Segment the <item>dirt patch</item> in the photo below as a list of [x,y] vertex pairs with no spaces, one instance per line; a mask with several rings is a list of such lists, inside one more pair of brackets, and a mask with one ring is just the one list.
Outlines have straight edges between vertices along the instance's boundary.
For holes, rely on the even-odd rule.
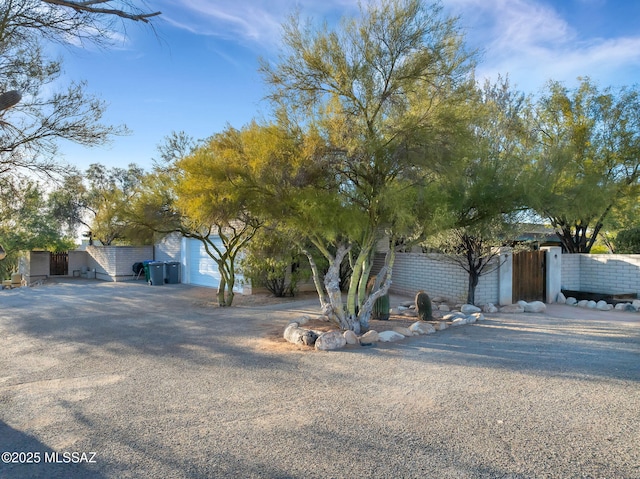
[[[249,295],[235,294],[232,307],[250,307],[292,303],[298,301],[317,298],[317,294],[310,292],[308,293],[301,293],[293,297],[276,297],[267,293],[258,293]],[[189,297],[193,299],[195,305],[202,307],[219,307],[216,295],[216,290],[211,288],[195,288],[187,293]]]
[[[287,341],[283,336],[284,328],[277,327],[267,329],[258,342],[258,348],[262,350],[277,351],[315,351],[314,346],[309,346],[294,344]],[[369,330],[374,330],[380,332],[393,329],[397,327],[403,327],[407,328],[412,324],[418,320],[416,318],[399,315],[391,315],[390,320],[370,320]],[[319,319],[312,319],[300,327],[318,332],[325,332],[339,329],[335,324]]]

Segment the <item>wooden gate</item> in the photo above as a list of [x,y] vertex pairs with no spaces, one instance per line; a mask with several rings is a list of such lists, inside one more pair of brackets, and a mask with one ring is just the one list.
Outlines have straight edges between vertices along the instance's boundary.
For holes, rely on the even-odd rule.
[[544,301],[546,296],[546,256],[545,251],[527,251],[514,254],[513,258],[512,299],[514,303],[520,300],[529,301]]
[[62,252],[60,253],[50,253],[50,275],[52,276],[56,275],[60,276],[64,276],[68,275],[68,252]]

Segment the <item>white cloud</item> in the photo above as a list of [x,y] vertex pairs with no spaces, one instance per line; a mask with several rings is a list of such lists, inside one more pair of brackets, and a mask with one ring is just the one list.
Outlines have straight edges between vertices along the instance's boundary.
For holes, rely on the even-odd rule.
[[213,2],[209,0],[177,0],[172,2],[167,2],[162,7],[164,19],[174,26],[201,35],[213,36],[230,40],[234,40],[251,48],[264,49],[272,49],[280,43],[282,22],[298,8],[303,17],[321,18],[327,15],[336,14],[340,15],[349,11],[354,11],[357,5],[357,0],[329,0],[322,2],[311,0],[302,0],[296,3],[286,0],[257,1],[253,0],[219,1]]
[[[531,92],[538,91],[548,79],[563,81],[569,85],[580,76],[589,76],[603,84],[630,83],[622,73],[640,67],[640,37],[608,38],[591,37],[589,32],[579,30],[579,25],[573,26],[553,8],[536,0],[448,0],[446,5],[452,12],[462,16],[462,23],[467,29],[469,42],[483,50],[483,57],[478,69],[478,77],[496,78],[498,74],[507,75],[521,89]],[[601,0],[584,0],[593,3]]]

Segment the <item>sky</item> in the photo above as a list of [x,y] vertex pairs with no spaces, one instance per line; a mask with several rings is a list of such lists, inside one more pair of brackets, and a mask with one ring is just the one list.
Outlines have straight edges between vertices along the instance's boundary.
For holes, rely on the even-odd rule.
[[[157,147],[172,131],[183,131],[197,139],[204,139],[230,125],[240,127],[254,119],[268,116],[269,106],[263,99],[266,91],[258,70],[259,58],[277,60],[281,36],[280,26],[297,7],[301,17],[331,23],[343,15],[356,15],[359,0],[147,0],[148,9],[163,13],[153,21],[153,27],[128,23],[125,35],[107,49],[69,47],[61,51],[65,72],[64,81],[87,81],[87,90],[108,104],[104,122],[114,125],[126,125],[131,132],[128,136],[115,137],[109,145],[89,148],[66,143],[60,145],[61,159],[84,170],[93,162],[110,167],[124,167],[133,162],[149,170],[158,156]],[[479,50],[481,58],[475,73],[478,79],[509,75],[510,80],[519,90],[536,94],[550,78],[575,87],[578,77],[588,76],[603,87],[640,84],[640,0],[441,0],[445,13],[458,16],[469,48]]]

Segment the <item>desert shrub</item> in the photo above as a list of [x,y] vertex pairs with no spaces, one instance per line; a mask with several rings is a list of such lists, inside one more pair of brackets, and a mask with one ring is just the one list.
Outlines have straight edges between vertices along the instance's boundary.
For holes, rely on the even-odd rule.
[[301,265],[305,264],[298,251],[292,246],[290,242],[269,230],[264,230],[255,235],[248,247],[247,252],[240,262],[240,269],[245,279],[249,279],[253,286],[263,286],[276,297],[294,296],[297,291],[298,283],[309,277],[308,270]]

